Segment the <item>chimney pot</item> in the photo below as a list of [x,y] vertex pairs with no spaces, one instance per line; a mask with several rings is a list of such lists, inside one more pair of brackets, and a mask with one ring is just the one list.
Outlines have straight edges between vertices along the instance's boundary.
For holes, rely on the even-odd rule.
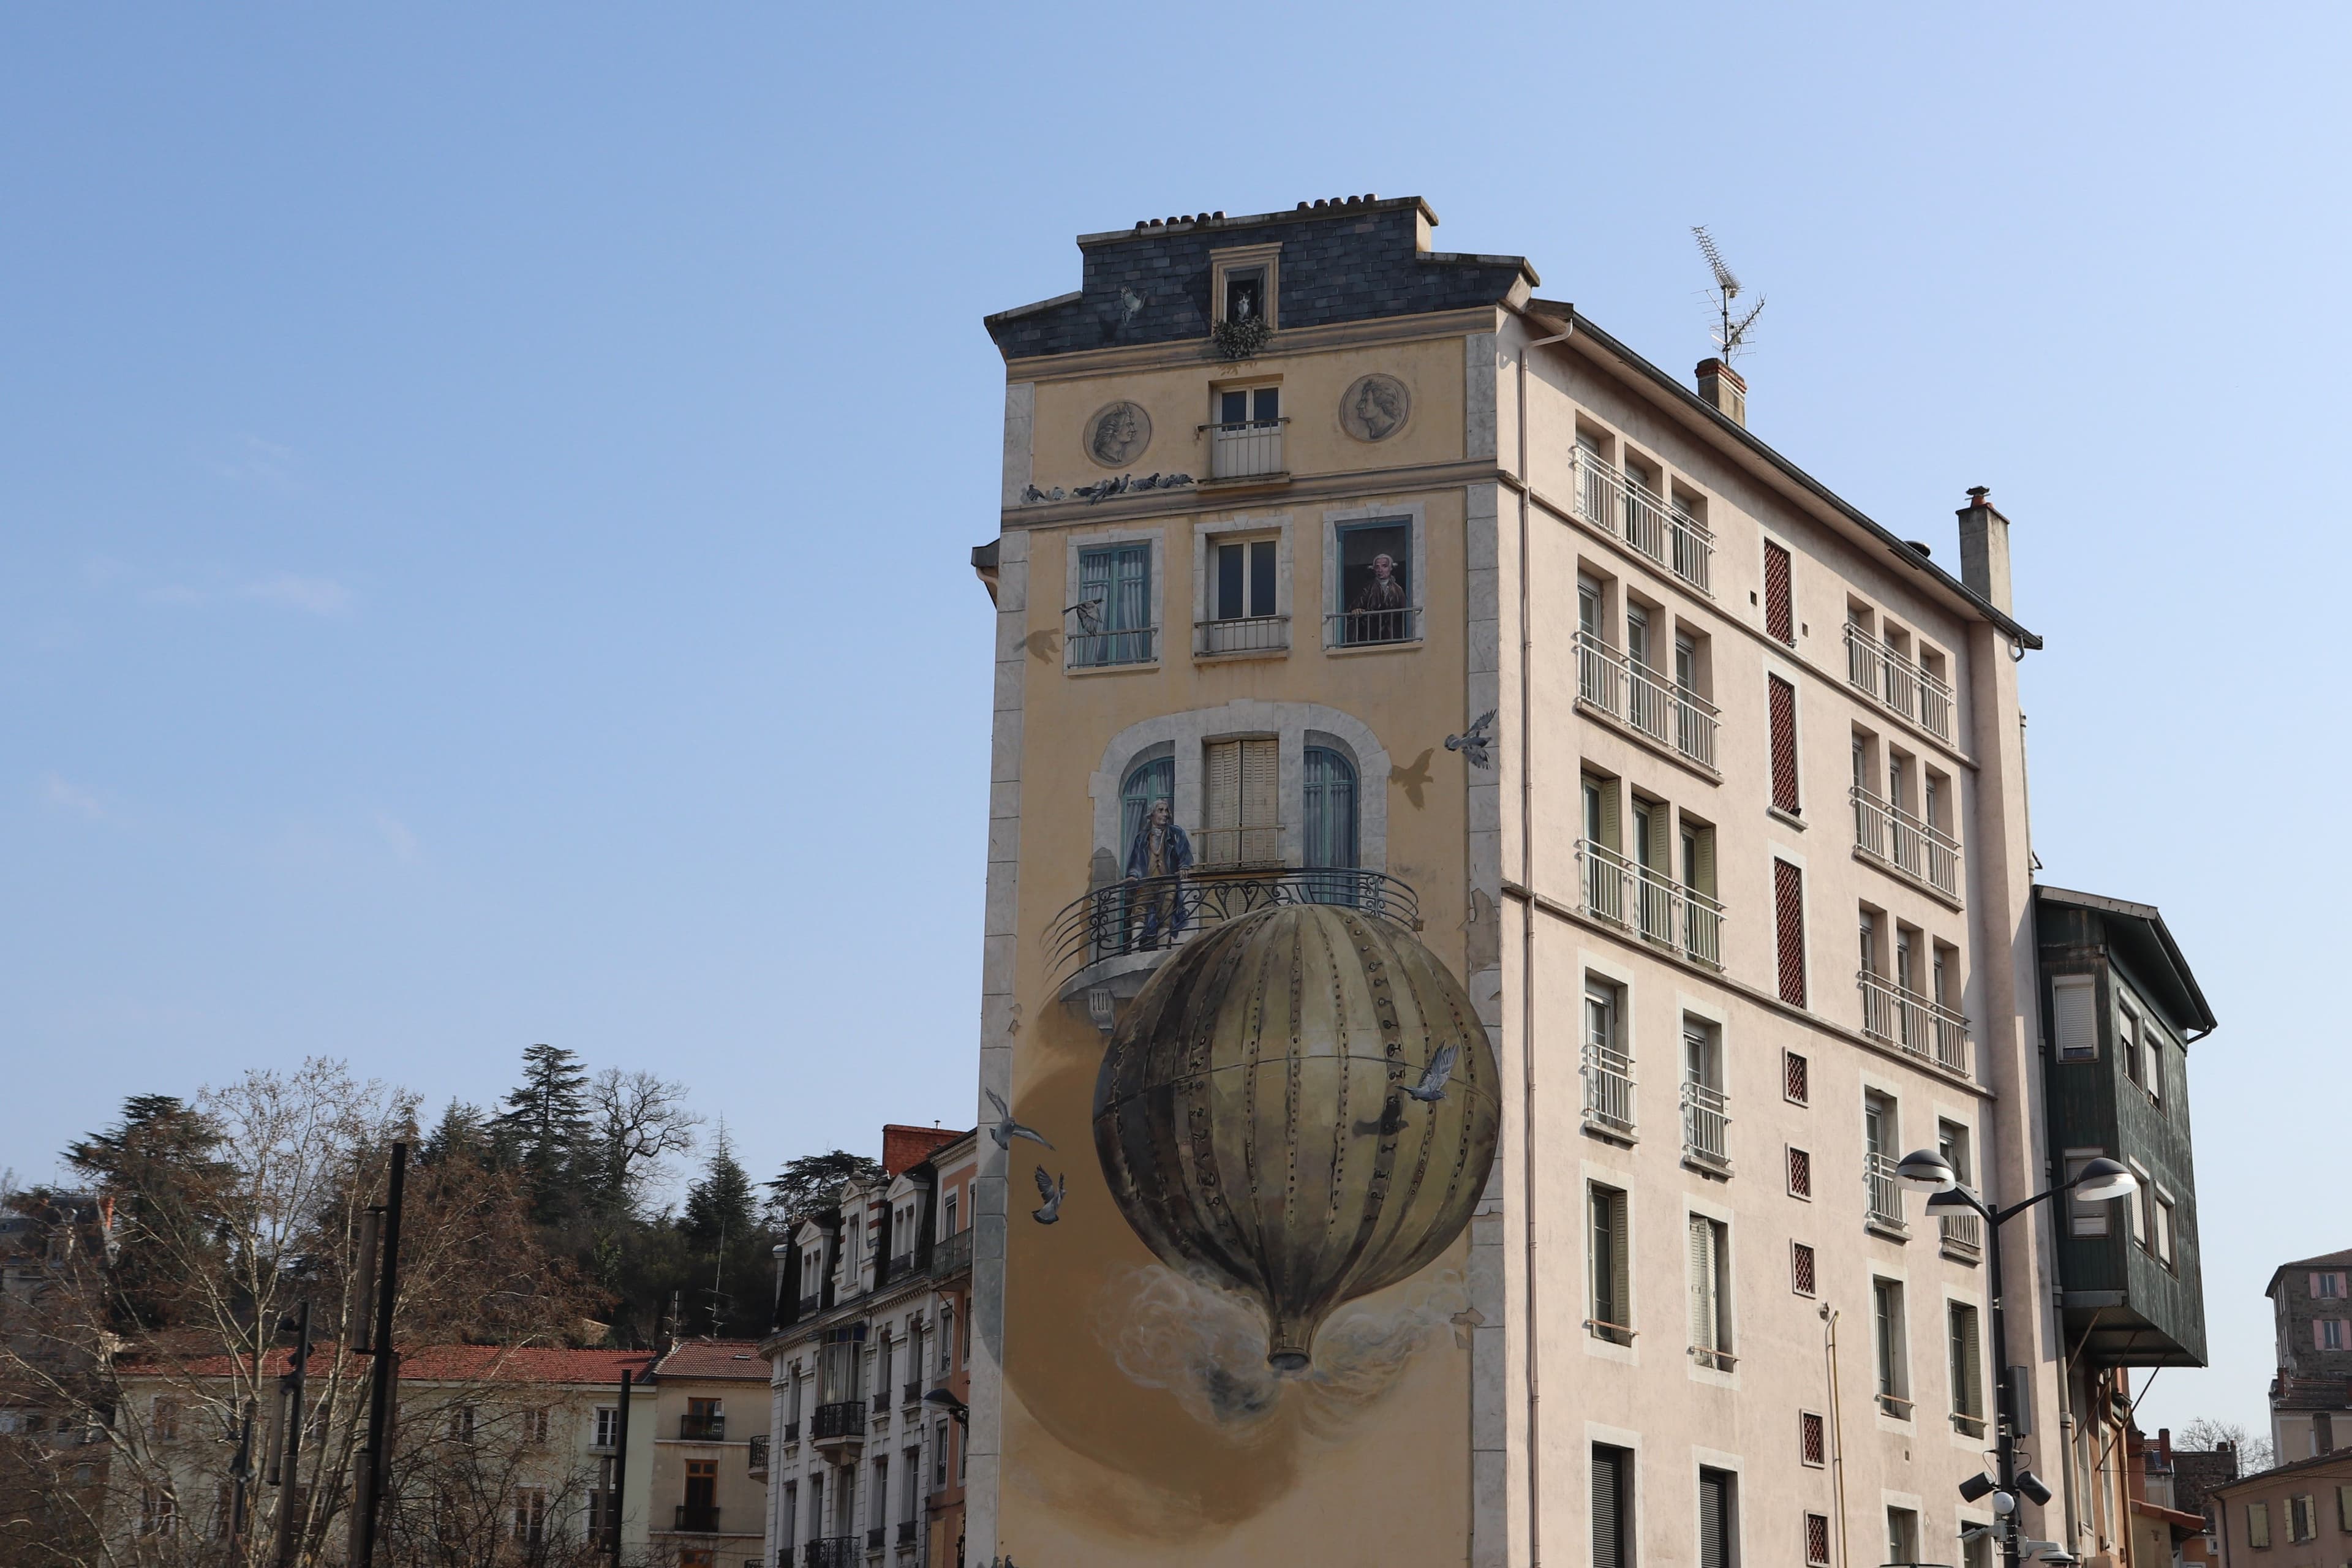
[[1712,407],[1737,425],[1745,427],[1746,384],[1743,378],[1722,359],[1711,357],[1698,363],[1696,373],[1699,396]]

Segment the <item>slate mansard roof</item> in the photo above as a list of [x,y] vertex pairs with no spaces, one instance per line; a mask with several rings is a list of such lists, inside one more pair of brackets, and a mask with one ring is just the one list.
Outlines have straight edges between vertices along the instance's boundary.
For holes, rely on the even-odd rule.
[[1540,281],[1524,258],[1434,252],[1418,248],[1422,225],[1436,226],[1435,213],[1418,196],[1379,200],[1366,195],[1277,213],[1232,218],[1205,214],[1077,237],[1084,265],[1078,291],[986,317],[982,322],[1006,360],[1208,337],[1212,324],[1213,252],[1234,247],[1280,244],[1275,318],[1282,331],[1495,304]]

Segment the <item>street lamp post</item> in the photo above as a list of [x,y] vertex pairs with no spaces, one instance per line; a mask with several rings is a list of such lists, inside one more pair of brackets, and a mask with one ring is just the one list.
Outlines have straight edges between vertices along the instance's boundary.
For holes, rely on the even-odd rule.
[[1971,1501],[1992,1491],[2006,1568],[2018,1568],[2020,1558],[2017,1510],[2020,1490],[2039,1506],[2050,1501],[2049,1489],[2028,1469],[2016,1466],[2017,1389],[2011,1375],[2007,1352],[2000,1226],[2032,1206],[2069,1192],[2086,1201],[2102,1203],[2134,1193],[2138,1181],[2125,1164],[2102,1157],[2090,1159],[2073,1179],[2001,1209],[1994,1209],[1959,1182],[1951,1163],[1937,1151],[1920,1150],[1907,1155],[1896,1165],[1896,1179],[1904,1187],[1929,1194],[1928,1211],[1960,1209],[1977,1213],[1986,1223],[1995,1394],[1996,1473],[1989,1485],[1981,1476],[1962,1486],[1962,1496]]

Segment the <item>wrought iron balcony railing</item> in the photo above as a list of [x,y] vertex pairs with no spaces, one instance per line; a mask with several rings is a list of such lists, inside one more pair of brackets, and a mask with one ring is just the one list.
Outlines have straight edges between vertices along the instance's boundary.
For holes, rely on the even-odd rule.
[[1289,617],[1284,615],[1207,620],[1196,623],[1196,652],[1202,656],[1287,650],[1290,637]]
[[1579,515],[1591,524],[1625,541],[1639,552],[1672,571],[1677,577],[1702,592],[1711,592],[1709,582],[1713,542],[1711,532],[1690,512],[1665,500],[1595,454],[1580,447],[1576,452],[1577,475],[1574,503]]
[[898,1522],[896,1533],[897,1544],[903,1547],[914,1544],[917,1539],[918,1521],[913,1520],[905,1520]]
[[723,1441],[725,1437],[725,1416],[721,1414],[709,1415],[688,1414],[680,1416],[679,1436],[683,1441]]
[[675,1507],[674,1531],[689,1533],[718,1533],[719,1530],[720,1510],[714,1504],[681,1503]]
[[1880,1152],[1866,1152],[1864,1163],[1866,1216],[1871,1224],[1888,1230],[1906,1232],[1908,1227],[1903,1216],[1902,1188],[1895,1175],[1896,1163]]
[[765,1474],[769,1468],[770,1437],[766,1435],[757,1435],[749,1439],[747,1460],[749,1471],[755,1475]]
[[864,1398],[824,1404],[815,1408],[811,1425],[811,1437],[817,1441],[862,1436],[867,1408]]
[[807,1568],[863,1568],[864,1538],[853,1535],[813,1540],[808,1544]]
[[1849,681],[1878,705],[1947,742],[1951,738],[1953,693],[1950,686],[1923,665],[1914,663],[1898,651],[1877,640],[1851,620],[1843,628],[1849,660]]
[[1959,844],[1937,827],[1856,785],[1849,787],[1855,815],[1855,847],[1866,857],[1953,899],[1958,900]]
[[1109,884],[1091,891],[1061,910],[1046,931],[1050,972],[1055,974],[1125,954],[1172,948],[1204,930],[1270,907],[1311,903],[1340,906],[1412,928],[1418,926],[1417,899],[1409,885],[1384,874],[1361,869],[1269,868],[1265,869],[1207,872]]
[[915,1405],[920,1402],[924,1386],[920,1378],[904,1383],[902,1393],[901,1403],[906,1405]]
[[866,1548],[870,1552],[879,1552],[884,1546],[887,1534],[887,1527],[880,1525],[875,1525],[868,1528],[866,1537]]
[[1066,668],[1076,669],[1150,663],[1156,658],[1158,626],[1071,633],[1065,637]]
[[1969,1022],[1968,1017],[1871,972],[1861,971],[1857,981],[1864,1001],[1864,1033],[1965,1079],[1969,1075]]
[[1326,647],[1343,648],[1416,641],[1422,635],[1421,607],[1406,605],[1394,608],[1351,610],[1329,613],[1326,617]]
[[968,1226],[956,1234],[939,1239],[934,1245],[930,1266],[931,1276],[935,1279],[943,1278],[969,1268],[971,1257],[971,1229]]
[[1634,1129],[1634,1082],[1631,1075],[1630,1058],[1617,1047],[1589,1039],[1583,1046],[1580,1068],[1584,1092],[1584,1117],[1588,1123],[1612,1132],[1630,1136]]

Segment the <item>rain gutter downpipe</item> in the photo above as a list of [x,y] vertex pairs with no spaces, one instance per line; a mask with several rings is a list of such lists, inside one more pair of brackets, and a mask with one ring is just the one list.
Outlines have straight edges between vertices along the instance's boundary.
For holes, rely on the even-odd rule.
[[1538,1329],[1534,1150],[1536,1126],[1535,1021],[1535,913],[1532,869],[1531,668],[1530,500],[1527,366],[1531,351],[1567,341],[1575,332],[1572,312],[1567,331],[1522,344],[1517,360],[1517,475],[1518,494],[1517,586],[1519,633],[1518,764],[1520,772],[1521,860],[1519,880],[1523,921],[1522,1007],[1523,1117],[1522,1160],[1526,1237],[1526,1337],[1529,1568],[1538,1568],[1541,1562]]

